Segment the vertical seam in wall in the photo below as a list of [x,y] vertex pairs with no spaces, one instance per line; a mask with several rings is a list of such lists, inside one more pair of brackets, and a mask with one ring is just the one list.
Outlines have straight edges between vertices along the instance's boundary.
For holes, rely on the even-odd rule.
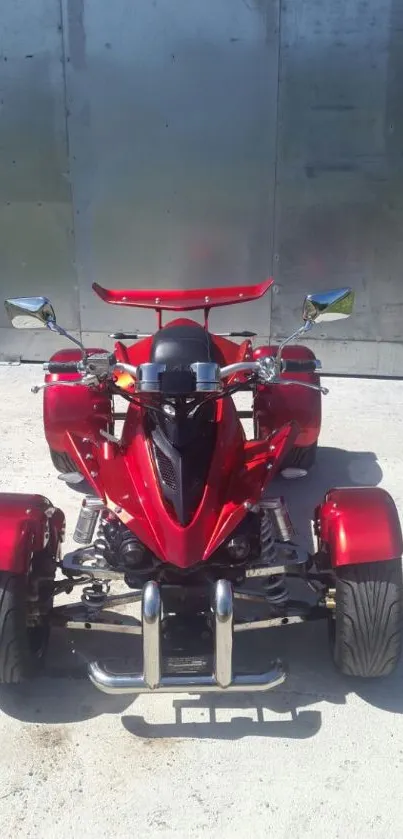
[[77,263],[75,222],[74,201],[74,197],[71,176],[70,139],[69,132],[68,111],[69,113],[67,94],[66,50],[65,31],[65,24],[63,10],[63,0],[59,0],[61,36],[62,70],[63,82],[65,125],[65,132],[66,150],[68,171],[71,213],[71,233],[73,242],[74,264],[76,283],[77,317],[78,321],[79,337],[82,342],[82,329],[81,316],[80,293]]
[[[274,182],[272,211],[273,227],[272,252],[272,257],[271,274],[274,279],[275,265],[275,261],[277,234],[277,186],[278,164],[279,136],[279,111],[281,63],[281,32],[282,10],[282,0],[278,0],[278,40],[277,63],[277,84],[275,114],[275,141],[274,164]],[[270,296],[270,326],[269,341],[271,344],[272,328],[273,300],[273,290]]]

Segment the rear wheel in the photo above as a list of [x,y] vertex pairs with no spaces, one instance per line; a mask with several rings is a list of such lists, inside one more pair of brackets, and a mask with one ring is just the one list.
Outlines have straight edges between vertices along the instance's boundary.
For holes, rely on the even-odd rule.
[[318,444],[316,442],[311,445],[306,447],[293,447],[285,459],[281,466],[281,469],[292,468],[296,468],[308,471],[314,466],[316,458]]
[[402,564],[400,559],[395,560],[361,564],[339,568],[336,573],[336,608],[330,624],[330,634],[334,660],[338,669],[346,675],[365,677],[382,677],[391,674],[399,661],[401,648],[403,583],[402,578]]
[[29,581],[26,575],[18,575],[7,572],[0,572],[0,683],[7,684],[18,683],[35,675],[39,669],[46,650],[49,633],[49,624],[45,617],[38,625],[30,626],[28,606]]

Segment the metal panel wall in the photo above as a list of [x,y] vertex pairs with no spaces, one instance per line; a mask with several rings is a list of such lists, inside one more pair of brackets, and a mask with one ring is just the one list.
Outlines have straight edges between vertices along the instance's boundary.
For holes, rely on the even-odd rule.
[[[125,327],[147,329],[156,322],[153,314],[112,309],[96,300],[90,288],[93,280],[116,287],[180,287],[227,284],[265,278],[271,269],[272,246],[278,50],[278,0],[247,4],[241,0],[188,1],[178,0],[114,0],[64,0],[64,18],[68,33],[67,86],[77,254],[83,331],[88,333]],[[262,331],[269,332],[270,299],[260,306],[249,305],[247,312],[223,310],[215,319],[216,325],[243,324],[246,316]]]
[[[63,57],[60,6],[55,0],[37,0],[31,3],[1,0],[0,50],[0,295],[2,299],[11,294],[25,295],[41,293],[51,297],[64,324],[73,331],[79,331],[78,287],[74,262],[74,245],[68,168]],[[57,338],[39,331],[15,331],[9,327],[3,308],[0,304],[0,352],[2,357],[23,356],[28,358],[45,357],[57,346]]]
[[[401,0],[328,0],[295,4],[276,0],[135,0],[37,0],[33,4],[3,0],[1,41],[0,212],[0,288],[3,294],[46,293],[54,300],[60,322],[77,332],[82,328],[85,339],[110,346],[105,334],[115,328],[150,328],[152,315],[104,306],[90,291],[93,279],[108,286],[191,286],[260,280],[275,270],[271,336],[278,340],[299,324],[302,297],[309,290],[349,283],[358,291],[355,318],[315,331],[314,346],[330,372],[401,374],[403,363],[402,313],[403,141],[403,8]],[[46,358],[58,340],[46,332],[12,332],[0,311],[0,357]],[[267,338],[270,327],[270,299],[213,313],[212,327],[251,327]]]
[[355,315],[349,320],[316,328],[312,345],[330,371],[401,375],[403,370],[403,156],[403,5],[401,0],[322,0],[306,3],[282,3],[281,21],[278,164],[277,171],[275,257],[278,294],[273,297],[272,328],[275,339],[290,333],[298,323],[302,296],[306,291],[351,284],[357,292]]

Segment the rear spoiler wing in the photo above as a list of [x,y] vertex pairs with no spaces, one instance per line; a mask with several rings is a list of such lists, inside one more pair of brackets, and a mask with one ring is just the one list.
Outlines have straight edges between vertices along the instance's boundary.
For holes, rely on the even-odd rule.
[[263,296],[273,284],[273,279],[269,278],[261,283],[255,285],[176,290],[172,289],[156,290],[152,289],[142,290],[111,290],[105,289],[96,283],[91,286],[96,293],[105,303],[118,305],[153,309],[159,312],[164,310],[179,311],[189,311],[199,309],[203,309],[207,312],[214,307],[231,305],[255,300]]

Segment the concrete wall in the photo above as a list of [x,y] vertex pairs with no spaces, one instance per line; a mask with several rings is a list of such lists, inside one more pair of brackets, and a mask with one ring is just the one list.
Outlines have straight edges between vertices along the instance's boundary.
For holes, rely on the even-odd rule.
[[[90,291],[93,280],[110,287],[179,287],[254,282],[274,273],[276,288],[266,300],[212,313],[211,328],[253,328],[263,337],[281,338],[298,327],[304,293],[350,283],[357,291],[356,315],[344,323],[318,327],[312,342],[327,371],[400,375],[403,368],[402,307],[403,149],[403,7],[399,0],[325,0],[297,4],[282,0],[116,0],[37,0],[33,3],[3,0],[0,69],[0,295],[43,293],[52,299],[60,322],[87,341],[110,347],[106,334],[114,329],[152,328],[153,314],[105,307]],[[0,312],[0,357],[44,359],[61,342],[47,332],[13,332]]]

